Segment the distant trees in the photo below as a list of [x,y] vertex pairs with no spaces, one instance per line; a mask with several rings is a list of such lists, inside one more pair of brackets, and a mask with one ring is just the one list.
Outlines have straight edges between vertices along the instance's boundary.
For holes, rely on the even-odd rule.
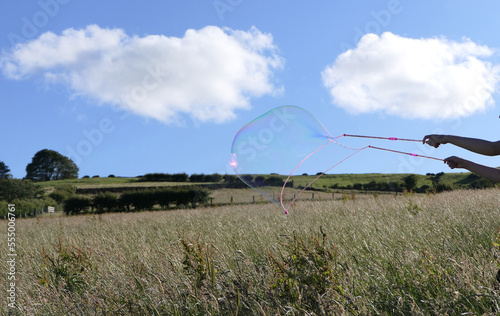
[[144,175],[140,177],[140,181],[151,182],[187,182],[189,178],[189,176],[185,173],[168,174],[164,173],[150,173]]
[[194,174],[189,177],[189,181],[192,182],[219,182],[223,179],[222,175],[215,173],[216,174],[211,174],[207,175],[203,174]]
[[254,179],[255,178],[251,175],[243,175],[242,177],[241,175],[241,180],[242,180],[246,183],[252,183]]
[[8,166],[2,161],[0,161],[0,179],[8,179],[12,178],[12,175],[10,174],[10,170]]
[[41,210],[50,205],[54,205],[55,201],[48,197],[44,196],[44,190],[40,187],[28,180],[14,179],[0,179],[0,218],[5,218],[7,215],[7,203],[16,205],[16,215],[25,216],[34,214],[36,210]]
[[163,173],[149,173],[140,177],[140,181],[151,182],[211,182],[220,182],[223,180],[223,176],[218,173],[205,175],[206,174],[193,174],[189,176],[185,173],[177,173],[173,174]]
[[43,195],[43,189],[29,181],[18,179],[0,179],[0,200],[11,201],[15,199],[29,199],[38,198]]
[[330,188],[335,189],[361,190],[378,191],[382,191],[401,192],[405,187],[404,183],[400,182],[393,181],[389,182],[383,182],[371,181],[367,183],[358,183],[350,184],[343,186],[337,183],[330,186]]
[[26,171],[27,173],[26,178],[35,181],[43,181],[67,179],[74,179],[78,178],[79,167],[69,158],[53,150],[44,149],[36,153],[32,159],[31,163],[27,164]]
[[428,176],[431,181],[434,188],[439,186],[440,185],[441,177],[445,175],[445,173],[443,172],[442,172],[435,174],[431,173],[427,173],[426,176]]
[[124,192],[118,196],[110,192],[102,192],[91,198],[76,195],[69,198],[64,201],[64,212],[68,215],[73,215],[90,212],[99,214],[109,212],[128,212],[133,211],[152,210],[156,204],[163,209],[168,209],[173,206],[177,208],[190,206],[194,208],[199,204],[206,203],[210,192],[202,188],[190,187],[185,188],[171,188],[165,189]]
[[410,191],[415,189],[417,184],[417,179],[416,175],[412,174],[410,175],[409,175],[404,178],[403,177],[404,186],[407,190],[411,190]]
[[91,206],[91,200],[85,197],[75,196],[76,197],[71,197],[67,199],[64,203],[64,211],[67,215],[74,214],[79,214],[83,212]]
[[[275,186],[280,187],[284,185],[285,183],[284,178],[281,176],[274,174],[270,173],[272,174],[270,176],[266,176],[260,175],[254,177],[253,175],[242,175],[241,178],[242,181],[252,186],[260,187],[265,186]],[[286,187],[293,187],[293,180],[290,181],[286,183]]]
[[[342,189],[376,191],[384,191],[401,192],[405,190],[418,193],[434,192],[435,193],[452,190],[452,185],[441,183],[440,179],[445,173],[440,173],[436,174],[426,174],[432,182],[432,187],[426,184],[418,186],[419,177],[413,174],[406,176],[398,181],[385,182],[371,181],[367,183],[357,183],[341,186],[338,184],[331,185],[330,188],[335,189]],[[488,183],[482,181],[473,183],[470,179],[469,181],[460,181],[455,184],[464,184],[463,188],[473,188],[476,184],[480,187],[488,187]],[[473,176],[469,176],[467,179],[471,178]]]
[[50,193],[49,196],[51,198],[58,203],[62,203],[69,198],[73,196],[75,192],[75,188],[73,186],[69,185],[63,185],[65,186],[60,186]]

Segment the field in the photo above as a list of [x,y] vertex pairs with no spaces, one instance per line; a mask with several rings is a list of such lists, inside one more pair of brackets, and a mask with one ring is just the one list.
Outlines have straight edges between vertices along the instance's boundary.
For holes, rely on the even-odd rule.
[[[353,185],[356,183],[367,183],[371,181],[380,182],[399,182],[403,180],[403,178],[411,174],[386,174],[374,173],[370,174],[367,173],[363,174],[327,174],[318,179],[315,183],[315,187],[321,188],[324,187],[330,187],[333,185],[344,186]],[[445,173],[441,179],[441,184],[452,185],[457,185],[467,177],[471,173]],[[316,176],[311,175],[307,176],[297,176],[291,177],[294,179],[295,185],[305,185],[311,182]],[[417,180],[417,186],[428,185],[433,185],[429,177],[424,175],[415,175]]]
[[[141,186],[160,186],[183,185],[193,185],[193,182],[140,182],[139,178],[131,177],[102,177],[98,178],[86,178],[62,180],[55,180],[37,183],[44,188],[56,188],[68,185],[79,188],[87,188]],[[319,188],[330,187],[335,184],[341,187],[358,183],[367,183],[371,181],[382,182],[398,182],[410,174],[383,174],[375,173],[373,174],[326,174],[316,181],[314,186]],[[465,173],[445,173],[441,179],[442,183],[448,185],[458,185],[471,174],[467,172]],[[317,177],[313,175],[304,176],[300,175],[298,176],[293,176],[294,186],[305,185],[309,183]],[[416,175],[417,179],[417,186],[427,185],[431,185],[432,183],[428,176],[420,175]]]
[[[287,216],[273,204],[252,204],[170,211],[73,216],[44,216],[33,219],[16,220],[17,278],[17,314],[22,315],[345,315],[392,314],[396,315],[461,314],[487,314],[500,308],[499,288],[493,283],[499,266],[500,193],[496,188],[476,191],[454,191],[434,195],[400,196],[384,195],[331,201],[299,201]],[[4,300],[8,282],[2,280],[1,290],[3,294],[0,313],[4,315],[8,312]],[[2,248],[1,271],[8,271],[6,251]]]
[[[313,200],[344,199],[346,195],[353,193],[384,194],[397,194],[390,191],[379,191],[375,189],[356,189],[356,184],[366,184],[371,182],[380,183],[394,183],[403,184],[403,179],[410,174],[375,174],[328,174],[321,176],[310,188],[314,190],[301,193],[302,189],[316,179],[317,175],[301,175],[291,177],[290,182],[294,188],[285,188],[285,199],[292,200],[295,196],[302,200]],[[58,180],[37,183],[48,194],[59,188],[73,188],[80,191],[108,190],[115,190],[112,192],[125,192],[129,190],[137,190],[159,188],[166,188],[174,186],[202,186],[219,185],[224,188],[224,182],[158,182],[142,181],[138,178],[129,177],[98,178],[89,178]],[[209,187],[210,193],[209,205],[219,205],[261,202],[268,201],[261,195],[252,189],[219,189],[213,190]],[[455,189],[459,189],[471,184],[469,177],[472,173],[447,173],[440,177],[439,183]],[[416,179],[416,187],[428,186],[430,191],[433,185],[430,176],[420,175],[414,175]],[[265,191],[269,196],[273,196],[275,200],[279,200],[281,186],[263,188],[261,191]],[[97,193],[81,192],[80,193],[91,198]],[[391,190],[398,189],[394,186]]]
[[52,190],[60,187],[71,186],[77,188],[96,188],[137,187],[163,187],[185,185],[196,185],[201,183],[185,182],[141,182],[138,178],[128,177],[113,177],[109,178],[84,178],[76,179],[54,180],[36,183],[47,190]]

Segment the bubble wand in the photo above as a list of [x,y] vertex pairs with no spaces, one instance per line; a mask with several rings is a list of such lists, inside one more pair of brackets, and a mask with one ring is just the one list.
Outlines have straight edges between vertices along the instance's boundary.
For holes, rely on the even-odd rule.
[[373,139],[389,140],[396,141],[404,141],[417,142],[421,142],[421,140],[411,139],[400,138],[394,137],[380,137],[374,136],[356,135],[348,134],[344,134],[341,136],[348,137],[366,138]]
[[[417,157],[441,161],[445,161],[443,159],[439,158],[401,151],[380,147],[370,145],[357,149],[348,147],[336,141],[338,139],[342,137],[351,137],[364,138],[386,140],[396,141],[400,141],[421,142],[421,140],[400,138],[394,137],[384,137],[374,136],[358,135],[345,134],[335,137],[329,138],[329,142],[324,144],[311,153],[299,163],[295,169],[289,174],[282,188],[280,195],[280,203],[286,214],[288,214],[289,209],[303,192],[313,184],[317,180],[322,176],[332,169],[351,157],[365,149],[369,148],[412,156]],[[297,169],[309,158],[315,153],[330,143],[334,143],[351,150],[354,150],[355,152],[342,160],[325,171],[320,174],[301,190],[298,195],[296,195],[289,205],[286,208],[283,202],[284,189],[290,178]]]
[[[286,213],[303,192],[327,172],[362,151],[368,148],[429,159],[443,161],[442,159],[381,147],[369,145],[359,148],[351,148],[339,142],[342,137],[354,137],[367,139],[414,142],[420,142],[421,140],[393,137],[386,137],[348,134],[344,134],[334,137],[328,131],[312,114],[302,108],[295,106],[281,106],[264,113],[241,128],[235,136],[231,148],[231,156],[230,165],[241,180],[244,183],[284,209]],[[306,167],[315,166],[327,171],[317,173],[316,177],[296,194],[289,205],[285,205],[284,198],[285,190],[293,175]],[[337,155],[338,151],[334,147],[341,147],[353,151],[337,158],[337,163],[332,166],[328,164],[328,160],[316,160],[320,153]],[[274,175],[288,175],[285,180],[274,177]],[[339,146],[326,146],[333,143]],[[272,177],[264,178],[269,173]]]
[[[398,141],[419,142],[421,142],[421,140],[413,139],[409,139],[393,137],[386,137],[370,136],[360,135],[344,134],[341,136],[348,137],[366,138],[373,139],[378,139],[385,140]],[[431,159],[440,161],[444,161],[443,159],[411,153],[400,151],[379,147],[369,145],[368,148],[370,148],[382,150],[401,154],[410,155],[416,157]]]

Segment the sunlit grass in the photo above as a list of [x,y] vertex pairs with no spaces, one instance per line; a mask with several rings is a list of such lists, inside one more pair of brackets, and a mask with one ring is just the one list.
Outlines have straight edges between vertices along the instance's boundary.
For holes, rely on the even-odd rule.
[[37,185],[44,187],[52,187],[56,188],[62,186],[84,187],[88,186],[95,187],[93,186],[111,185],[113,186],[118,185],[138,182],[138,178],[130,177],[96,177],[94,178],[67,179],[61,180],[54,180],[41,182],[37,182]]
[[[500,304],[499,294],[493,283],[495,274],[499,267],[498,230],[500,226],[500,195],[497,189],[476,191],[455,191],[434,195],[404,196],[380,195],[351,200],[315,201],[299,201],[286,216],[276,205],[267,203],[181,210],[165,212],[122,213],[68,217],[24,219],[17,221],[18,303],[20,314],[33,315],[95,315],[108,314],[131,315],[181,315],[230,314],[260,315],[321,313],[332,314],[385,314],[414,315],[471,313],[482,314],[490,312]],[[287,277],[286,271],[303,271],[303,267],[320,270],[311,277],[335,275],[319,287],[308,277]],[[3,249],[1,267],[4,272],[7,268]],[[65,263],[70,276],[65,276],[61,269]],[[276,270],[281,263],[285,272]],[[271,257],[282,260],[274,264]]]

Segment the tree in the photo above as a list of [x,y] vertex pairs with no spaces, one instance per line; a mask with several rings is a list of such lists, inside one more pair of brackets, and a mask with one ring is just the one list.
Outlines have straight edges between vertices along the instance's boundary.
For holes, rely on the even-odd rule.
[[432,185],[434,189],[436,189],[441,185],[440,181],[442,176],[446,175],[445,174],[444,172],[441,172],[437,174],[428,174],[426,175],[430,176],[430,180],[432,181]]
[[101,192],[93,198],[92,203],[95,208],[95,212],[98,213],[112,212],[114,210],[118,208],[118,197],[114,194],[110,192]]
[[29,199],[38,198],[43,195],[43,190],[38,186],[34,184],[30,181],[18,179],[0,179],[0,200],[11,201],[15,199]]
[[10,170],[8,166],[2,161],[0,161],[0,179],[8,179],[12,178],[12,175],[10,174]]
[[412,190],[415,189],[417,183],[417,179],[416,175],[412,174],[413,175],[409,175],[403,179],[405,188],[408,190]]
[[266,179],[266,181],[267,185],[272,186],[282,186],[284,185],[284,181],[281,177],[277,176],[270,176],[270,177]]
[[36,153],[32,159],[31,163],[27,165],[26,170],[27,173],[26,178],[36,181],[43,181],[67,179],[74,179],[78,178],[79,169],[71,159],[53,150],[44,149]]
[[206,182],[220,182],[222,180],[222,176],[220,174],[214,173],[215,174],[205,175],[203,181]]
[[234,175],[225,174],[223,177],[224,181],[227,183],[233,183],[238,181],[238,177]]
[[91,205],[91,201],[89,198],[76,196],[70,198],[65,201],[64,206],[64,211],[67,215],[74,214],[74,215],[79,214],[87,210]]

